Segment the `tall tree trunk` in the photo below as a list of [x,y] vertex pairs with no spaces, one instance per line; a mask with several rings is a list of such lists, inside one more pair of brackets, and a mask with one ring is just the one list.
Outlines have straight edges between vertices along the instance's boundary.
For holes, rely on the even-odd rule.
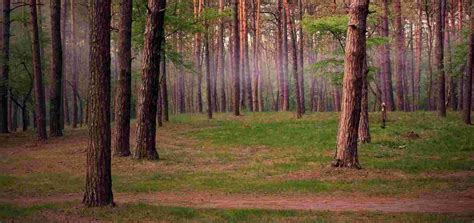
[[208,119],[212,119],[212,109],[213,111],[212,104],[212,91],[211,74],[210,59],[209,38],[209,25],[207,19],[205,22],[205,35],[204,39],[205,61],[206,76],[207,104],[207,115]]
[[159,159],[155,143],[156,139],[156,115],[158,91],[158,82],[160,66],[160,56],[162,52],[162,41],[164,37],[164,18],[166,6],[166,0],[148,0],[148,11],[146,20],[145,39],[143,50],[142,75],[141,74],[142,85],[139,91],[138,106],[136,147],[134,155],[134,158],[139,159],[145,158],[151,160]]
[[283,19],[284,21],[283,13],[282,0],[277,0],[278,2],[278,8],[277,29],[277,49],[276,58],[277,56],[276,65],[277,69],[278,91],[278,100],[279,109],[281,110],[285,110],[284,107],[284,83],[283,79],[284,74],[283,69]]
[[423,12],[422,9],[421,0],[417,0],[416,2],[417,6],[417,14],[418,18],[416,23],[414,43],[415,57],[415,61],[413,73],[414,77],[415,84],[414,89],[414,105],[413,109],[416,110],[419,108],[420,98],[420,90],[421,71],[422,55],[423,25],[422,16]]
[[[381,70],[383,75],[384,95],[384,100],[387,106],[388,110],[392,111],[395,110],[395,105],[393,93],[392,80],[392,65],[390,57],[391,53],[390,45],[385,43],[382,47],[381,58]],[[383,12],[381,18],[381,35],[386,38],[389,38],[389,22],[388,18],[389,12],[389,5],[388,0],[383,0]]]
[[295,83],[295,88],[296,114],[296,118],[299,119],[302,117],[301,101],[299,79],[298,61],[297,56],[298,58],[298,52],[295,27],[294,28],[293,21],[293,17],[289,7],[288,0],[284,0],[284,5],[287,23],[291,39],[291,43],[292,63],[292,71]]
[[429,6],[430,2],[426,0],[425,0],[424,4],[426,17],[426,21],[428,34],[428,65],[427,63],[429,75],[428,79],[429,79],[427,89],[428,110],[432,110],[434,106],[432,95],[433,95],[432,90],[433,92],[433,76],[432,59],[433,39],[433,32],[432,28],[430,12],[429,11]]
[[131,66],[132,62],[131,47],[132,7],[132,0],[121,0],[119,8],[119,16],[120,14],[119,25],[118,52],[119,73],[118,71],[115,104],[115,132],[113,154],[115,156],[130,156],[130,144],[129,140],[130,136],[130,123],[131,101]]
[[[198,112],[201,113],[203,112],[202,95],[202,75],[201,46],[201,33],[199,32],[195,34],[195,46],[194,44],[195,52],[195,64],[197,72],[197,98]],[[203,1],[205,0],[194,0],[194,11],[196,19],[199,19],[201,16],[203,5]]]
[[340,116],[339,126],[337,140],[337,148],[335,158],[332,165],[337,167],[360,168],[358,157],[357,145],[359,121],[360,117],[361,99],[362,83],[364,68],[364,59],[366,56],[366,25],[368,10],[369,0],[352,0],[349,11],[349,21],[345,51],[342,108]]
[[471,1],[469,12],[470,12],[470,27],[469,46],[469,50],[467,66],[464,75],[465,76],[464,81],[464,96],[463,115],[463,119],[466,124],[471,124],[471,117],[472,95],[472,82],[474,70],[474,2]]
[[168,91],[167,76],[166,59],[166,55],[165,51],[166,43],[165,38],[163,38],[163,45],[161,70],[162,74],[161,84],[160,88],[161,92],[163,107],[162,105],[163,119],[166,122],[170,121],[169,120],[169,108]]
[[[76,13],[76,0],[71,0],[71,37],[72,45],[71,49],[72,63],[71,67],[72,81],[72,87],[73,95],[77,95],[78,87],[78,76],[77,61],[78,57],[77,48],[77,29],[76,18],[77,20]],[[78,104],[77,97],[73,96],[72,99],[72,107],[73,111],[72,126],[74,128],[76,128],[79,121],[78,114]]]
[[63,58],[62,53],[61,30],[61,4],[60,0],[50,0],[51,16],[51,50],[52,55],[51,74],[50,104],[50,134],[52,137],[59,136],[63,136],[61,124],[62,90],[62,74]]
[[112,189],[111,162],[111,151],[110,102],[111,81],[110,72],[110,36],[111,14],[111,0],[91,0],[89,8],[90,30],[90,73],[88,121],[89,131],[89,136],[87,152],[86,185],[83,202],[88,207],[98,206],[114,205]]
[[260,52],[259,54],[260,46],[260,11],[261,1],[257,0],[256,1],[254,12],[254,25],[255,31],[253,44],[254,46],[253,54],[254,70],[254,78],[253,101],[253,107],[255,111],[261,112],[263,108],[261,90],[262,92],[262,84],[260,66],[259,62]]
[[233,80],[234,90],[233,107],[235,117],[240,115],[240,69],[239,65],[240,61],[240,47],[239,26],[240,22],[239,21],[239,1],[242,1],[240,0],[234,0],[234,39],[233,43],[234,47],[233,54],[234,52],[234,70],[233,68],[234,74]]
[[30,18],[30,22],[32,26],[32,36],[33,45],[32,49],[33,59],[33,76],[34,82],[35,104],[36,122],[37,132],[37,136],[39,140],[47,140],[46,125],[46,119],[44,89],[42,78],[43,78],[41,64],[39,38],[39,32],[37,18],[37,13],[36,0],[30,0],[30,11],[31,15]]
[[10,4],[10,0],[3,0],[3,24],[2,22],[3,28],[3,35],[1,44],[2,48],[0,60],[1,65],[0,76],[0,133],[8,133],[8,98],[9,84],[8,86],[9,78],[9,61],[10,39],[10,10],[11,6]]
[[405,52],[404,29],[402,19],[401,4],[401,0],[394,0],[393,5],[394,3],[394,17],[395,39],[395,71],[397,79],[396,85],[397,101],[397,110],[404,110],[405,106],[404,95],[404,86],[403,82],[405,75]]
[[445,82],[444,59],[444,42],[445,22],[446,0],[437,0],[436,27],[436,42],[435,63],[437,68],[438,82],[438,101],[437,99],[438,105],[437,107],[438,111],[438,115],[441,117],[446,117],[445,93]]
[[[225,88],[226,87],[225,82],[226,80],[225,75],[225,71],[224,67],[225,63],[224,40],[224,19],[220,17],[219,22],[219,27],[217,41],[218,49],[217,70],[217,72],[220,77],[220,92],[221,96],[220,111],[224,113],[227,109],[226,93]],[[219,12],[222,13],[224,12],[224,7],[225,5],[224,0],[219,0]]]
[[303,20],[303,11],[304,9],[302,0],[298,0],[298,4],[299,18],[298,18],[300,22],[298,30],[299,36],[299,50],[298,55],[299,77],[299,81],[300,89],[299,87],[300,94],[301,112],[304,114],[306,110],[305,101],[305,95],[304,66],[304,36],[302,24]]
[[288,112],[289,108],[289,93],[288,72],[288,67],[289,63],[288,58],[288,29],[287,18],[289,15],[284,11],[283,10],[282,17],[283,15],[282,26],[282,53],[283,59],[282,57],[283,73],[283,90],[283,110]]
[[362,81],[361,102],[361,108],[359,125],[358,132],[358,136],[359,140],[363,143],[370,143],[371,139],[369,127],[369,123],[368,102],[368,79],[367,74],[368,76],[367,56],[365,56],[364,61],[364,65],[362,75]]

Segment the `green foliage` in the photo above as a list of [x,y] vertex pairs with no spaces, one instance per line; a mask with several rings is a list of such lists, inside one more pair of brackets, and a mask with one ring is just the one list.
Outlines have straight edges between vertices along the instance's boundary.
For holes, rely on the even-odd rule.
[[334,16],[329,16],[320,18],[316,18],[308,16],[305,16],[303,20],[303,27],[306,32],[316,34],[320,36],[330,35],[339,42],[341,48],[344,49],[344,46],[347,29],[348,19],[347,15],[336,15]]

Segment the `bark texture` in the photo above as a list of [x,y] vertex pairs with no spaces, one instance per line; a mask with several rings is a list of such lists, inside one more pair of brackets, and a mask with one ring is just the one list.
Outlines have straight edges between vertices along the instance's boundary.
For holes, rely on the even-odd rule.
[[445,100],[446,102],[445,91],[445,81],[444,58],[444,42],[445,22],[446,0],[438,0],[436,18],[436,43],[435,62],[437,70],[438,80],[438,103],[437,107],[438,111],[438,115],[441,117],[446,117],[446,107]]
[[148,9],[146,21],[145,40],[143,50],[142,75],[141,76],[142,83],[140,88],[138,97],[136,147],[134,153],[134,158],[139,159],[144,159],[155,160],[159,158],[156,148],[156,120],[158,89],[158,82],[160,66],[160,59],[161,49],[164,32],[164,19],[166,4],[166,0],[148,0]]
[[117,83],[115,105],[115,133],[113,153],[116,156],[130,156],[130,144],[129,140],[130,136],[131,88],[131,65],[132,61],[131,54],[131,37],[132,15],[132,0],[120,0],[120,11],[118,47],[118,54],[119,70],[117,79]]
[[111,139],[110,116],[110,35],[111,13],[111,0],[91,0],[89,13],[90,25],[90,75],[88,121],[89,130],[88,131],[89,136],[87,152],[86,184],[83,202],[87,207],[114,205],[112,189],[111,162]]
[[466,124],[472,124],[471,116],[472,98],[472,82],[474,70],[474,2],[471,0],[470,19],[470,26],[469,47],[468,60],[466,69],[464,75],[465,76],[464,81],[464,93],[463,114],[463,119]]
[[233,109],[235,117],[240,115],[240,65],[239,67],[240,59],[240,49],[239,26],[239,1],[242,1],[240,0],[234,0],[234,30],[233,43],[234,47],[233,51],[234,55],[234,62],[233,64],[234,68],[233,81],[234,88],[233,90],[234,92]]
[[2,47],[0,62],[1,62],[0,73],[0,133],[8,133],[8,94],[9,84],[8,86],[9,78],[9,71],[10,37],[10,10],[11,6],[10,0],[3,0],[3,10],[2,14],[3,18],[3,33],[1,45]]
[[366,55],[366,25],[368,10],[369,0],[355,0],[351,2],[349,13],[349,20],[346,44],[345,48],[344,69],[343,90],[341,110],[337,140],[337,148],[334,162],[331,164],[336,167],[360,168],[358,157],[357,145],[361,103],[362,80],[364,69],[364,59]]
[[34,84],[35,106],[35,116],[36,120],[37,136],[39,140],[47,140],[46,123],[45,99],[44,94],[43,77],[41,65],[39,30],[38,26],[36,0],[30,0],[30,23],[32,27],[32,38],[33,44],[32,48],[33,62],[33,74]]
[[51,86],[49,98],[50,98],[50,135],[53,137],[62,136],[61,116],[62,108],[62,77],[63,57],[62,53],[61,30],[61,26],[60,22],[61,16],[61,0],[50,0],[51,16],[51,53],[52,57],[51,66]]

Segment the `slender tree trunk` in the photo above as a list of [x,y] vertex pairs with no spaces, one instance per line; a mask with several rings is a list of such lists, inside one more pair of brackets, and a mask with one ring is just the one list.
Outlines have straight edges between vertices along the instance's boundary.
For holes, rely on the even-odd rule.
[[[384,100],[386,103],[388,110],[392,111],[395,110],[395,105],[393,93],[392,80],[392,63],[390,58],[391,52],[390,45],[385,43],[382,47],[381,58],[381,63],[382,67],[381,69],[383,74],[384,88],[385,89],[384,96],[385,96]],[[389,5],[388,0],[383,0],[383,13],[381,17],[382,22],[381,29],[381,33],[384,38],[389,38],[389,22],[388,18],[389,12]]]
[[295,27],[293,25],[293,17],[289,7],[288,0],[284,0],[283,4],[285,9],[286,18],[290,35],[291,39],[291,43],[292,65],[292,71],[295,83],[295,88],[296,114],[296,118],[299,119],[302,117],[301,101],[299,79],[298,61],[297,56],[298,58],[298,52]]
[[[201,113],[203,112],[202,95],[202,71],[201,50],[201,33],[199,32],[195,34],[195,64],[197,72],[197,98],[198,112]],[[198,20],[201,16],[202,10],[204,0],[194,0],[194,10],[195,16]]]
[[62,136],[61,118],[62,96],[62,75],[63,59],[62,54],[61,31],[61,26],[60,22],[61,16],[61,4],[60,0],[50,0],[51,16],[51,53],[52,57],[51,70],[51,78],[50,101],[50,135],[53,137]]
[[429,5],[430,3],[426,0],[424,0],[425,12],[426,16],[426,20],[428,35],[428,65],[427,63],[429,75],[428,79],[429,79],[427,89],[428,110],[432,110],[434,106],[432,95],[433,87],[433,76],[432,59],[433,39],[433,34],[431,21],[431,17],[429,11]]
[[421,0],[417,0],[416,2],[417,6],[417,14],[418,18],[416,24],[415,36],[414,40],[415,42],[414,47],[415,52],[414,77],[415,82],[414,93],[414,110],[417,110],[419,108],[420,98],[420,90],[421,70],[422,56],[422,52],[423,42],[422,44],[423,26],[422,16],[423,12],[422,9]]
[[205,27],[206,31],[204,39],[205,61],[206,76],[207,104],[207,115],[208,119],[212,119],[212,92],[211,73],[210,60],[209,39],[209,25],[207,19],[205,22]]
[[0,76],[0,133],[8,133],[8,98],[9,84],[8,86],[9,78],[9,63],[10,41],[10,10],[11,6],[10,4],[10,0],[3,0],[3,6],[2,4],[3,14],[3,36],[1,42],[2,49],[1,54],[0,61],[1,65]]
[[[225,87],[226,89],[225,80],[226,82],[225,73],[225,67],[224,69],[225,62],[224,41],[224,19],[220,17],[219,22],[219,27],[217,41],[218,49],[217,68],[217,72],[220,78],[220,92],[221,96],[220,101],[220,111],[224,113],[227,109],[226,92]],[[225,5],[224,0],[219,0],[219,12],[222,13],[224,12],[224,7]]]
[[240,115],[240,69],[239,65],[240,61],[240,47],[239,26],[240,22],[239,21],[239,1],[242,1],[240,0],[234,0],[234,39],[233,43],[234,47],[234,77],[233,81],[234,87],[234,100],[233,107],[235,117]]
[[437,99],[438,105],[437,107],[438,111],[438,115],[441,117],[446,117],[445,93],[445,82],[444,59],[444,40],[445,24],[446,0],[438,0],[437,2],[436,25],[435,30],[436,28],[436,42],[435,63],[437,68],[438,82],[438,101]]
[[282,0],[277,0],[278,2],[278,8],[277,31],[277,49],[276,58],[277,56],[276,64],[278,75],[277,73],[278,87],[278,99],[279,109],[281,110],[285,110],[284,107],[284,83],[283,79],[284,74],[283,69],[283,18],[284,20],[283,13]]
[[168,86],[167,81],[168,83],[167,77],[166,58],[165,48],[166,44],[165,38],[163,38],[163,42],[162,63],[162,69],[161,67],[162,75],[161,85],[160,87],[162,99],[163,107],[162,105],[163,119],[166,122],[170,121],[169,120],[169,109],[168,90]]
[[283,73],[283,80],[282,78],[283,84],[283,110],[288,112],[289,108],[289,93],[288,72],[288,67],[289,63],[288,58],[288,29],[287,18],[289,15],[284,11],[283,10],[282,17],[283,15],[282,28],[282,53],[283,59],[282,57]]
[[254,78],[253,101],[253,107],[255,111],[257,111],[261,112],[263,107],[262,102],[262,93],[261,95],[262,88],[262,84],[260,67],[259,60],[260,52],[259,54],[260,46],[260,10],[261,2],[260,0],[256,0],[255,8],[254,13],[254,23],[255,31],[253,44],[254,46],[253,54],[254,70]]
[[402,20],[401,4],[401,0],[394,0],[393,5],[394,3],[394,17],[395,39],[395,71],[397,79],[396,85],[397,99],[397,110],[404,110],[405,106],[404,95],[404,86],[403,82],[405,75],[405,51],[404,30]]
[[[76,95],[78,90],[78,76],[77,61],[78,57],[77,48],[77,29],[76,18],[77,20],[76,13],[76,0],[71,0],[71,37],[72,45],[71,49],[72,63],[71,67],[72,81],[72,87],[73,95]],[[76,128],[79,121],[78,114],[78,104],[77,97],[74,96],[72,102],[73,115],[72,122],[72,128]]]
[[35,104],[36,121],[37,131],[37,136],[39,140],[47,140],[46,125],[45,105],[44,88],[42,78],[43,78],[41,64],[39,38],[39,33],[37,17],[37,13],[36,0],[30,0],[30,11],[31,15],[30,18],[30,22],[32,26],[33,56],[33,76],[34,82]]
[[358,132],[358,137],[361,143],[370,143],[371,139],[369,127],[369,123],[368,102],[368,76],[367,78],[368,71],[367,60],[367,56],[365,56],[364,61],[364,66],[362,74],[362,81],[361,102],[361,108],[359,125]]
[[471,117],[472,95],[472,82],[474,70],[474,3],[472,0],[470,6],[470,27],[469,46],[469,50],[467,66],[464,75],[465,76],[464,81],[464,96],[463,115],[463,119],[466,124],[471,124]]
[[368,11],[369,0],[353,0],[350,6],[349,13],[349,23],[345,51],[342,107],[339,124],[336,155],[332,165],[337,167],[360,168],[358,157],[357,145],[359,122],[360,117],[361,99],[362,83],[366,53],[366,23]]
[[146,22],[145,39],[143,50],[142,75],[141,74],[142,85],[139,91],[138,103],[138,107],[136,147],[134,155],[134,158],[139,159],[145,158],[151,160],[159,159],[155,144],[156,138],[156,115],[158,91],[158,82],[160,66],[160,56],[162,52],[162,41],[164,37],[164,19],[166,4],[166,0],[148,0],[148,6],[149,10],[147,14]]
[[303,20],[303,4],[302,0],[298,0],[298,4],[299,18],[300,22],[298,30],[299,36],[299,51],[298,58],[299,64],[298,62],[299,70],[299,83],[300,87],[299,89],[300,93],[301,111],[304,114],[306,110],[305,101],[305,95],[304,66],[304,36],[302,24],[301,24]]
[[130,136],[130,123],[131,101],[131,65],[132,61],[131,48],[132,7],[132,0],[120,0],[119,15],[120,15],[119,24],[118,53],[119,72],[118,70],[115,104],[115,132],[113,154],[115,156],[128,156],[131,154],[130,149],[130,144],[129,140]]
[[89,100],[89,117],[88,121],[89,131],[89,136],[87,152],[86,184],[83,202],[87,207],[114,205],[112,189],[111,162],[111,139],[110,116],[110,92],[111,88],[110,65],[110,36],[111,14],[111,0],[91,0],[89,8],[90,30],[90,73]]

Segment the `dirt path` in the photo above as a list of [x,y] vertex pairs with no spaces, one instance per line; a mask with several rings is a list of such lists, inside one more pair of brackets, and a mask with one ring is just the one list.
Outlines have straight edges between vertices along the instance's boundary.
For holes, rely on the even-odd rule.
[[[282,196],[268,195],[224,194],[198,193],[199,192],[174,193],[156,192],[154,193],[124,194],[122,193],[115,194],[115,200],[118,205],[126,203],[135,203],[139,202],[154,205],[181,206],[197,208],[243,209],[295,210],[332,211],[375,211],[389,213],[400,212],[423,213],[474,213],[474,199],[469,197],[435,198],[383,198],[356,196],[320,196],[286,195]],[[23,205],[72,201],[80,201],[82,194],[67,194],[67,195],[33,198],[19,198],[7,200],[1,199],[2,202],[11,202]]]

